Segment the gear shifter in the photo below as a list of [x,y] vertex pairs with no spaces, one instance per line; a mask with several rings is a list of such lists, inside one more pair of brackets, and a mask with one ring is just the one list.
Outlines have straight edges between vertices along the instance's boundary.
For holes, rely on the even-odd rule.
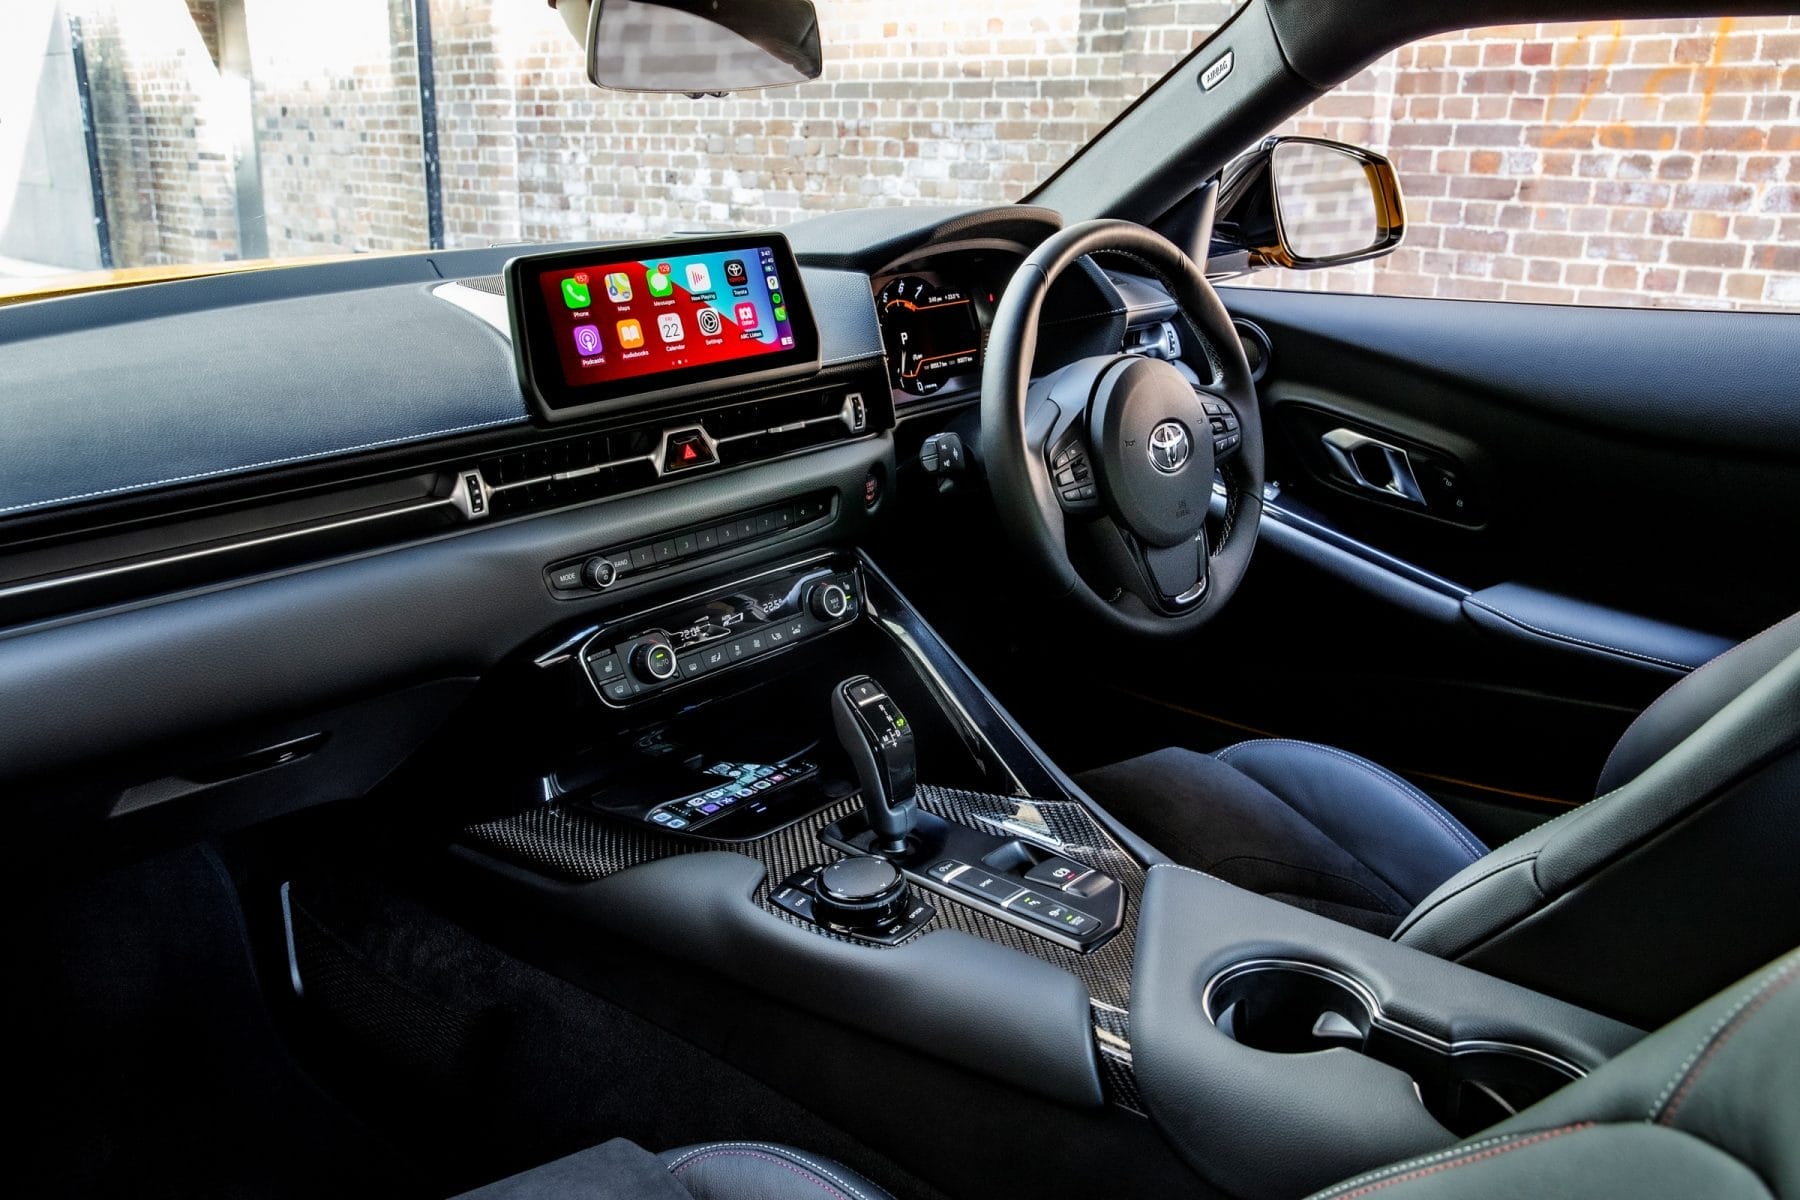
[[833,721],[838,735],[858,774],[868,823],[875,834],[875,851],[886,854],[905,852],[916,814],[916,759],[911,725],[881,685],[868,676],[855,676],[840,683],[832,692]]

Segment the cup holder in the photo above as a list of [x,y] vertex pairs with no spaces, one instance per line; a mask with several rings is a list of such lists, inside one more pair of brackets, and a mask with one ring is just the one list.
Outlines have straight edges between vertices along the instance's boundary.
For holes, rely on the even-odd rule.
[[1405,1072],[1413,1081],[1420,1101],[1436,1120],[1458,1135],[1472,1134],[1514,1114],[1583,1075],[1578,1068],[1530,1047],[1490,1041],[1447,1042],[1385,1018],[1373,993],[1357,979],[1333,969],[1299,961],[1259,960],[1231,966],[1208,983],[1201,999],[1206,1016],[1222,1033],[1245,1046],[1270,1053],[1297,1054],[1347,1048]]

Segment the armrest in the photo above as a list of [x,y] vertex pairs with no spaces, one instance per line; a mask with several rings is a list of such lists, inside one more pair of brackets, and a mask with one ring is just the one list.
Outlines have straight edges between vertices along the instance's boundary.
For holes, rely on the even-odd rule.
[[1633,663],[1671,674],[1683,675],[1733,646],[1730,639],[1514,583],[1503,583],[1471,594],[1463,600],[1464,611],[1474,623],[1494,633],[1553,645],[1571,652]]
[[1641,1038],[1637,1029],[1177,866],[1157,866],[1150,871],[1140,909],[1131,1019],[1134,1064],[1143,1098],[1162,1131],[1202,1175],[1227,1193],[1252,1198],[1300,1195],[1376,1165],[1454,1144],[1460,1137],[1426,1110],[1411,1074],[1369,1054],[1341,1046],[1296,1053],[1252,1048],[1216,1026],[1202,1003],[1210,984],[1248,962],[1277,959],[1313,965],[1354,982],[1389,1042],[1418,1058],[1439,1049],[1447,1062],[1491,1042],[1520,1047],[1583,1072]]

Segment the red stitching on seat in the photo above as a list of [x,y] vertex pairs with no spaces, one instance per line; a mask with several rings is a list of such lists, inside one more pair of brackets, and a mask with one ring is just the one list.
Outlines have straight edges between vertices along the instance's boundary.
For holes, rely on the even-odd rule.
[[1343,1195],[1334,1200],[1352,1200],[1400,1183],[1406,1182],[1473,1163],[1554,1138],[1570,1132],[1591,1127],[1594,1122],[1588,1121],[1545,1131],[1506,1145],[1489,1149],[1465,1158],[1446,1162],[1379,1181]]
[[780,1166],[817,1186],[838,1200],[849,1200],[848,1196],[827,1184],[817,1175],[790,1162],[750,1150],[730,1149],[720,1149],[701,1154],[681,1164],[671,1173],[678,1176],[695,1164],[711,1157],[734,1155],[747,1156]]
[[1693,1066],[1659,1118],[1661,1124],[1672,1125],[1677,1111],[1704,1070],[1715,1058],[1729,1039],[1748,1022],[1751,1017],[1772,998],[1800,977],[1800,961],[1789,966],[1782,977],[1733,1019],[1731,1023],[1716,1038],[1701,1059]]

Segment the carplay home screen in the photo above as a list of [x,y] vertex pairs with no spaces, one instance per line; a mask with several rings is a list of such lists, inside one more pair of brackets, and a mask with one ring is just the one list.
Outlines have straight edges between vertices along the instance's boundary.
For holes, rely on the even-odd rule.
[[544,272],[541,282],[567,384],[580,387],[779,352],[794,347],[793,331],[772,249],[748,247],[713,253],[678,255]]

